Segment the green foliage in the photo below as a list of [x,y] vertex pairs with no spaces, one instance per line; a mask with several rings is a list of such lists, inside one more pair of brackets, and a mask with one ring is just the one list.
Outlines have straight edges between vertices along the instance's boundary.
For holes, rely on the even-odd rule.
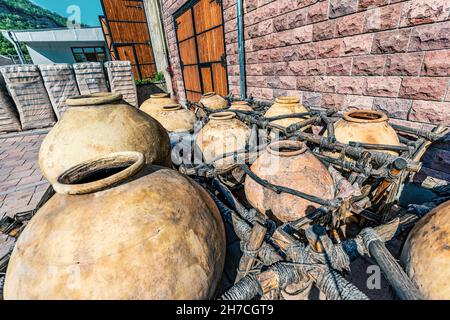
[[[7,30],[37,29],[50,28],[58,28],[66,26],[66,18],[36,5],[28,0],[0,0],[0,29]],[[15,55],[16,53],[13,46],[4,38],[0,34],[0,55]],[[26,51],[23,45],[24,53]]]
[[157,82],[161,82],[165,80],[164,76],[162,72],[157,72],[154,78],[148,78],[140,80],[136,80],[136,85],[143,85]]

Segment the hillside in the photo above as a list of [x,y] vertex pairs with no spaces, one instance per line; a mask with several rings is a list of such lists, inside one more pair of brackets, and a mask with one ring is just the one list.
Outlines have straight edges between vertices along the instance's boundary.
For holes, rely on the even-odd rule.
[[[65,27],[66,23],[66,18],[50,11],[42,8],[34,4],[28,0],[0,0],[0,29],[31,29],[52,28]],[[0,35],[0,55],[15,55],[15,51],[12,45]]]

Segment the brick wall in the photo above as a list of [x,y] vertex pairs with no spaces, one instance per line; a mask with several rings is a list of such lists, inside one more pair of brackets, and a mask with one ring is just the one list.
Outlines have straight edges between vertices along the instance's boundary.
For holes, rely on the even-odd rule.
[[[439,123],[450,126],[450,92],[449,88],[450,72],[450,0],[274,0],[244,0],[245,48],[248,95],[264,100],[270,100],[279,95],[297,95],[306,106],[328,108],[333,106],[343,110],[355,108],[369,108],[386,112],[394,122],[416,127],[427,128]],[[223,0],[226,46],[230,91],[234,94],[239,94],[239,77],[236,12],[236,0]],[[184,0],[162,1],[176,90],[182,101],[185,97],[171,15],[183,4]],[[422,175],[427,174],[450,181],[450,137],[432,147],[424,158],[426,166]]]

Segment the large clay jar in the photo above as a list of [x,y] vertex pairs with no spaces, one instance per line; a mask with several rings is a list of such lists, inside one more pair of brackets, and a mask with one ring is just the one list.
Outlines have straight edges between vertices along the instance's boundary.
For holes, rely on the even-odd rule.
[[[399,146],[400,142],[395,130],[389,125],[387,115],[381,112],[370,110],[356,110],[344,113],[343,118],[337,121],[334,126],[335,128],[335,137],[338,142],[347,144],[351,141],[356,142],[374,144],[381,144]],[[395,155],[397,153],[393,151],[385,151]]]
[[[297,141],[289,141],[278,141],[271,144],[261,154],[251,167],[251,171],[261,178],[266,180],[270,183],[281,186],[288,187],[295,190],[324,199],[329,200],[334,198],[334,186],[332,177],[325,166],[310,152],[304,143]],[[279,194],[266,188],[254,181],[251,177],[247,176],[245,180],[245,194],[250,204],[259,211],[265,213],[272,214],[283,223],[290,222],[303,217],[318,207],[318,204],[290,194],[284,193]]]
[[145,160],[142,154],[135,152],[123,152],[105,156],[79,165],[65,172],[55,185],[56,194],[41,208],[29,223],[19,238],[12,254],[6,276],[4,292],[5,299],[166,299],[208,299],[213,298],[222,274],[225,255],[225,237],[224,228],[218,208],[208,194],[192,180],[171,169],[157,166],[145,166]]
[[211,110],[218,110],[225,109],[228,107],[227,102],[227,100],[222,97],[223,96],[218,95],[214,92],[208,92],[210,93],[205,93],[202,97],[200,101],[204,106]]
[[450,300],[450,287],[448,282],[450,278],[450,200],[434,209],[430,212],[417,223],[408,236],[401,255],[401,261],[405,267],[407,274],[416,284],[425,299],[446,300]]
[[151,112],[151,110],[161,108],[167,105],[171,105],[176,103],[175,99],[170,98],[170,95],[166,93],[159,93],[155,94],[152,94],[148,100],[144,101],[144,102],[140,107],[141,110],[147,113]]
[[253,111],[253,110],[249,104],[245,101],[235,101],[231,103],[231,107],[228,109],[231,111],[236,111],[234,110],[241,111]]
[[99,93],[91,95],[75,97],[67,100],[68,109],[63,116],[47,135],[41,146],[39,154],[39,163],[41,171],[51,184],[55,183],[58,176],[71,167],[94,157],[125,150],[142,152],[145,156],[147,162],[171,167],[171,153],[169,137],[165,129],[155,120],[143,112],[123,102],[121,95],[112,93]]
[[[219,112],[219,113],[210,114],[209,121],[201,130],[197,136],[196,140],[196,144],[203,155],[204,160],[209,163],[225,154],[234,152],[244,150],[249,139],[250,134],[250,130],[244,123],[237,119],[235,113],[231,112]],[[213,162],[214,168],[221,170],[226,170],[233,166],[235,163],[233,156],[228,156]]]
[[[275,102],[266,112],[264,116],[267,118],[279,116],[284,115],[289,115],[299,113],[307,113],[308,111],[304,106],[300,104],[299,98],[291,96],[283,96],[276,98]],[[286,128],[293,124],[306,120],[309,116],[294,118],[289,118],[277,120],[272,121],[272,123]]]
[[193,131],[196,119],[195,115],[192,111],[185,109],[179,104],[171,104],[158,108],[153,108],[146,113],[151,116],[159,122],[167,131],[180,133],[183,132],[189,132]]

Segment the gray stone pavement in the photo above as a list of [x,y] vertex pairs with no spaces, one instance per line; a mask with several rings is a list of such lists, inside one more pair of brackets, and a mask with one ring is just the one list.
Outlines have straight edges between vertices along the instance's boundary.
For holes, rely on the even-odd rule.
[[38,164],[38,155],[40,146],[46,134],[46,130],[25,132],[18,134],[6,134],[0,135],[0,219],[7,215],[12,217],[17,213],[32,210],[34,209],[49,185],[41,173]]

